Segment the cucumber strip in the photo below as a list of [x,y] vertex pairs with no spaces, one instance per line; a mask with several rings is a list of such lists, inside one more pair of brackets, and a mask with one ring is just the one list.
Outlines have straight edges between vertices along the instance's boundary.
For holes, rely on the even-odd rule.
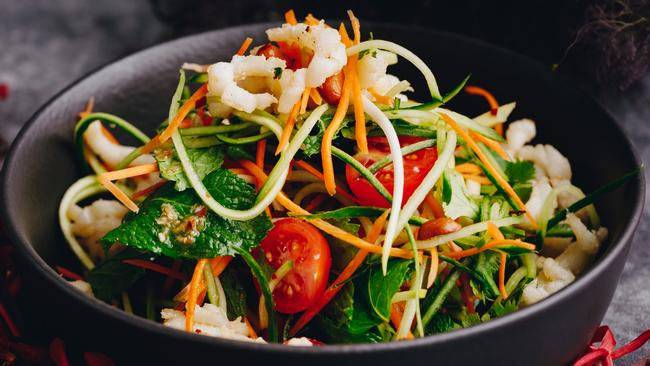
[[416,213],[418,208],[425,199],[426,195],[429,194],[442,174],[445,168],[453,158],[453,156],[456,146],[456,133],[453,131],[448,131],[445,138],[444,147],[438,158],[431,169],[427,174],[420,185],[416,189],[403,207],[398,220],[397,227],[400,231],[407,223],[411,216],[412,216]]
[[439,90],[435,76],[425,62],[409,50],[395,43],[383,40],[369,40],[350,47],[346,49],[347,56],[352,56],[365,50],[374,49],[380,49],[389,51],[403,57],[414,65],[424,76],[432,98],[436,101],[441,101],[442,97]]
[[[402,156],[406,156],[408,155],[427,148],[435,146],[437,140],[433,139],[422,141],[406,146],[400,150]],[[387,155],[387,156],[368,167],[368,170],[373,174],[392,162],[392,155]]]
[[74,140],[76,145],[78,158],[87,170],[88,166],[84,157],[83,148],[84,145],[83,136],[85,132],[92,122],[98,120],[105,123],[119,127],[121,129],[144,144],[149,142],[150,138],[135,126],[120,117],[107,113],[100,112],[92,113],[83,118],[75,125],[74,132]]
[[245,129],[254,125],[253,123],[246,122],[230,125],[206,126],[194,127],[179,129],[181,136],[200,136],[221,134],[229,132],[233,132],[238,131]]
[[421,289],[417,291],[407,290],[409,291],[403,291],[395,293],[391,300],[391,303],[397,303],[406,301],[415,297],[422,299],[426,297],[427,291],[426,289]]
[[[417,242],[418,246],[418,249],[428,249],[445,243],[449,241],[466,237],[487,230],[487,222],[481,222],[464,227],[458,231],[453,233],[437,236],[427,240]],[[514,225],[523,222],[523,216],[515,216],[491,221],[495,226],[500,227]]]
[[[558,196],[563,193],[569,193],[581,199],[585,197],[584,192],[574,185],[569,184],[555,188],[548,194],[544,202],[538,219],[539,225],[539,232],[543,239],[547,234],[547,226],[548,222],[553,215],[553,211],[557,203]],[[598,228],[600,225],[600,220],[593,204],[591,204],[586,207],[591,223],[594,228]]]
[[87,176],[78,180],[67,189],[62,198],[59,205],[58,212],[59,225],[63,234],[71,249],[86,269],[90,270],[94,268],[94,263],[82,247],[72,232],[71,224],[67,216],[67,212],[70,207],[80,201],[93,195],[106,191],[106,190],[98,181],[96,176]]
[[591,204],[606,194],[615,190],[620,187],[629,180],[639,175],[644,168],[642,164],[630,172],[611,182],[597,189],[582,199],[574,203],[570,206],[557,212],[548,222],[546,228],[549,230],[565,219],[568,213],[573,213]]
[[207,293],[210,303],[216,306],[219,306],[220,300],[214,276],[210,265],[209,263],[204,266],[204,276],[206,284],[207,289]]
[[470,78],[472,74],[469,74],[453,89],[449,92],[443,96],[442,101],[433,101],[425,103],[409,106],[404,109],[429,110],[439,106],[445,104],[455,97],[465,86]]
[[455,286],[461,275],[461,271],[457,268],[453,268],[450,272],[441,288],[431,304],[427,309],[422,319],[424,328],[426,327],[433,317],[441,308],[445,300]]
[[263,133],[255,135],[243,137],[235,138],[229,137],[225,135],[216,135],[217,138],[223,142],[230,145],[243,145],[253,143],[264,139],[274,134],[271,130]]
[[570,227],[569,225],[561,223],[557,225],[549,230],[547,230],[545,237],[574,237],[575,235],[573,231]]
[[476,132],[486,137],[499,142],[505,142],[504,138],[500,135],[493,129],[489,127],[484,126],[476,122],[472,119],[462,114],[448,109],[442,108],[437,108],[432,111],[435,112],[442,112],[452,118],[462,127],[469,130]]
[[294,203],[300,206],[303,200],[310,195],[314,193],[326,193],[327,189],[321,181],[318,182],[310,183],[304,186],[299,190],[296,193],[293,199]]
[[536,254],[532,253],[528,253],[521,256],[521,257],[523,264],[526,269],[526,274],[528,279],[534,279],[537,275],[537,267],[535,262],[536,258]]
[[[410,320],[406,319],[407,311],[410,305],[415,307],[416,328],[418,334],[424,334],[424,329],[421,315],[420,302],[419,296],[413,296],[407,303],[405,307],[404,315],[400,324],[400,328],[404,327],[405,332],[401,334],[399,328],[397,334],[405,337],[411,327],[413,320],[413,316],[409,314]],[[414,255],[413,261],[415,269],[411,286],[411,290],[416,294],[421,289],[424,276],[424,272],[421,269],[418,252],[414,236],[410,226],[406,225],[406,230],[410,245]],[[424,263],[426,266],[426,258]]]
[[492,127],[497,124],[501,123],[505,123],[512,112],[516,106],[516,102],[510,102],[512,103],[505,104],[498,107],[496,116],[489,111],[482,114],[472,119],[475,121],[475,122],[486,127]]
[[238,246],[235,246],[234,249],[244,260],[250,269],[252,274],[257,280],[264,299],[266,309],[268,316],[268,336],[270,342],[278,342],[278,333],[276,321],[276,315],[273,303],[272,294],[269,287],[269,283],[260,266],[250,253]]
[[365,112],[383,131],[386,136],[393,162],[393,173],[394,179],[393,198],[391,206],[391,211],[386,230],[386,234],[382,248],[382,272],[386,274],[390,250],[395,237],[402,228],[398,228],[398,224],[403,196],[404,184],[404,173],[403,160],[400,154],[400,143],[394,128],[392,124],[379,108],[364,96],[362,96],[362,100]]
[[280,122],[273,116],[265,112],[261,111],[257,111],[253,113],[247,113],[239,111],[235,111],[232,115],[236,116],[244,121],[252,122],[265,127],[272,131],[275,136],[280,140],[282,133],[283,128]]
[[351,167],[358,171],[360,175],[370,183],[375,189],[380,194],[390,203],[392,199],[392,195],[388,191],[381,183],[366,167],[353,157],[348,154],[342,150],[332,145],[332,154]]
[[191,83],[196,83],[203,84],[207,82],[208,82],[208,74],[206,73],[198,73],[200,74],[196,74],[189,79],[190,84]]
[[[288,213],[289,216],[298,217],[308,219],[341,219],[363,217],[379,217],[384,213],[386,209],[382,208],[366,206],[348,206],[335,210],[322,212],[309,215],[303,215]],[[420,217],[414,216],[410,218],[409,223],[413,225],[420,226],[429,220]]]

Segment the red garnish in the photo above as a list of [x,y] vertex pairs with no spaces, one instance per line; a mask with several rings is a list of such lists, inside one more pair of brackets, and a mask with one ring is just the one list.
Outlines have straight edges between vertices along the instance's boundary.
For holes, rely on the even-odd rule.
[[65,352],[65,346],[63,341],[59,338],[54,338],[50,345],[49,349],[50,357],[56,366],[69,366],[69,361]]
[[166,181],[162,181],[154,184],[148,187],[134,193],[133,194],[131,198],[133,199],[137,199],[141,197],[147,196],[153,193],[161,187],[166,183]]
[[9,330],[14,337],[18,337],[21,335],[20,331],[15,323],[9,314],[5,306],[1,301],[0,304],[0,315],[6,324],[9,329]]
[[56,271],[64,277],[70,280],[83,280],[83,277],[77,274],[76,273],[65,268],[60,266],[55,266]]
[[94,352],[85,352],[83,356],[85,361],[88,366],[114,366],[115,364],[108,356],[102,353]]
[[160,273],[172,278],[180,280],[184,280],[185,276],[181,273],[173,270],[169,268],[156,263],[151,262],[146,260],[134,259],[129,259],[127,260],[123,260],[123,264],[124,263],[139,267],[156,272]]
[[[585,354],[574,362],[573,366],[590,366],[598,364],[602,364],[608,366],[614,366],[613,361],[621,357],[638,349],[650,340],[650,330],[646,331],[633,340],[615,350],[616,341],[609,327],[607,326],[600,326],[596,331],[593,336]],[[598,346],[594,345],[599,342]]]
[[[166,296],[169,292],[175,280],[175,279],[171,277],[167,277],[164,282],[162,287],[162,291],[163,297],[167,297]],[[180,270],[182,265],[182,261],[180,260],[175,260],[172,265],[171,270],[175,272],[180,273]]]
[[9,88],[8,84],[4,83],[0,83],[0,100],[4,100],[8,98],[9,94]]

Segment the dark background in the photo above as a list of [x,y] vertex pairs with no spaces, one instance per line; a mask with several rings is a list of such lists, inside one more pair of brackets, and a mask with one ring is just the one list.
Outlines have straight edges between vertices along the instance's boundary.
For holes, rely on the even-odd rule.
[[[365,0],[293,1],[250,0],[226,1],[113,0],[108,1],[58,0],[0,0],[0,82],[9,85],[9,96],[0,102],[0,139],[10,142],[23,124],[36,109],[66,85],[103,64],[157,43],[196,32],[237,24],[282,19],[283,10],[293,7],[298,17],[311,13],[320,18],[340,19],[346,17],[345,10],[351,7],[362,21],[374,20],[423,26],[464,34],[514,49],[537,59],[550,68],[559,63],[557,71],[568,75],[602,103],[617,119],[632,139],[643,160],[650,163],[650,76],[647,72],[650,6],[648,1],[601,1],[605,9],[615,10],[624,25],[642,21],[613,32],[609,23],[603,25],[593,2],[576,0],[556,1],[481,1],[477,0],[441,1],[426,0],[420,1],[402,0],[389,2]],[[650,245],[650,209],[646,208],[618,289],[604,322],[612,328],[621,345],[650,327]],[[650,352],[650,344],[638,352],[621,360],[617,365],[629,365]],[[567,47],[577,40],[576,45],[566,54]],[[590,121],[577,121],[587,129]],[[390,39],[390,35],[375,36]]]

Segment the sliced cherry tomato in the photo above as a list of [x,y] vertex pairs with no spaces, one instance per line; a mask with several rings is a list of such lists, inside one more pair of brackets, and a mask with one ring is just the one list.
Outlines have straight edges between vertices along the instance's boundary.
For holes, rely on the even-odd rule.
[[260,246],[267,262],[276,269],[289,260],[293,261],[293,268],[278,284],[272,293],[277,312],[292,314],[304,310],[322,295],[327,284],[331,265],[331,255],[329,246],[325,238],[315,227],[304,221],[292,218],[287,218],[276,221],[273,228],[261,242]]
[[344,81],[343,72],[339,72],[338,74],[328,77],[323,84],[318,90],[323,98],[326,102],[332,105],[337,105],[339,102],[341,97],[343,84]]
[[284,58],[286,57],[282,51],[279,47],[271,43],[268,43],[260,47],[256,53],[258,55],[264,56],[266,58],[274,57],[288,61]]
[[[404,157],[404,193],[402,205],[407,201],[433,166],[437,159],[437,150],[434,146],[419,151]],[[366,179],[363,178],[355,169],[348,165],[346,168],[346,179],[351,191],[357,198],[362,205],[390,208],[390,203],[379,194]],[[367,167],[388,155],[390,151],[389,146],[385,137],[368,137],[369,151],[367,154],[356,154],[355,158]],[[375,175],[381,183],[391,194],[394,186],[393,165],[389,164],[375,173]],[[399,138],[401,146],[407,146],[422,140],[422,138],[403,136]]]

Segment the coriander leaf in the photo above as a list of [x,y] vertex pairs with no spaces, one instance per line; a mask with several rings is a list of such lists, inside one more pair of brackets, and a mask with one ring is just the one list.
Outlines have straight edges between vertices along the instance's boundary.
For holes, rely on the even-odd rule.
[[412,261],[408,260],[391,260],[388,264],[386,275],[382,273],[381,266],[373,266],[369,271],[367,287],[369,302],[376,315],[384,321],[389,321],[392,298],[400,289],[402,285],[411,273],[412,267]]
[[[332,118],[333,114],[323,115],[316,126],[319,127],[313,129],[311,134],[304,140],[301,146],[301,155],[305,158],[310,158],[321,153],[321,145],[324,133]],[[345,117],[341,124],[332,137],[332,141],[337,140],[341,131],[355,118],[351,117]]]
[[151,260],[151,254],[139,252],[130,248],[126,248],[120,252],[106,259],[93,268],[88,274],[87,280],[91,287],[96,298],[106,301],[109,301],[122,293],[132,287],[134,283],[146,274],[146,270],[142,268],[125,263],[122,261],[129,259]]
[[447,216],[453,219],[463,216],[471,218],[475,218],[479,212],[479,209],[476,203],[469,197],[463,176],[453,169],[447,168],[443,173],[442,196],[442,205],[446,216]]
[[496,302],[491,306],[490,312],[493,317],[500,317],[516,311],[519,307],[518,303],[518,299],[511,299],[504,302],[502,301]]
[[512,186],[513,189],[523,202],[527,202],[529,199],[532,192],[532,184],[530,183],[518,183],[520,182],[516,183]]
[[480,300],[484,301],[488,299],[492,299],[498,296],[498,287],[494,279],[498,274],[500,257],[499,253],[488,251],[480,252],[476,257],[475,270],[481,277],[483,281],[478,281],[474,279],[471,279],[471,284],[475,293],[479,296]]
[[455,323],[452,317],[448,314],[436,313],[431,319],[427,326],[425,330],[425,334],[429,335],[439,333],[443,333],[455,329],[462,328],[459,324]]
[[232,160],[244,160],[255,161],[255,157],[252,153],[248,151],[244,145],[229,145],[226,151],[226,155]]
[[[182,191],[191,186],[186,177],[181,163],[172,147],[167,148],[159,148],[154,151],[154,156],[158,163],[160,170],[160,176],[168,180],[176,182],[175,190]],[[224,149],[220,146],[205,148],[191,148],[187,149],[188,155],[198,175],[202,179],[213,171],[221,167],[224,160]]]
[[232,321],[238,317],[245,317],[247,308],[246,303],[246,291],[239,281],[239,278],[232,266],[228,266],[219,277],[220,282],[224,291],[226,299],[227,311],[228,318]]
[[533,162],[529,161],[519,160],[521,161],[508,162],[505,169],[505,173],[508,178],[509,182],[513,185],[519,183],[526,183],[535,178],[535,168]]
[[[199,198],[191,188],[181,192],[174,190],[171,184],[167,184],[143,202],[138,213],[129,213],[119,227],[109,232],[102,240],[105,249],[116,242],[141,250],[176,258],[198,259],[237,254],[236,248],[250,249],[257,246],[272,226],[268,217],[264,214],[247,221],[236,221],[223,218],[202,206]],[[243,180],[228,170],[220,168],[208,175],[203,182],[215,200],[226,207],[239,210],[251,207],[256,197],[255,189]]]

